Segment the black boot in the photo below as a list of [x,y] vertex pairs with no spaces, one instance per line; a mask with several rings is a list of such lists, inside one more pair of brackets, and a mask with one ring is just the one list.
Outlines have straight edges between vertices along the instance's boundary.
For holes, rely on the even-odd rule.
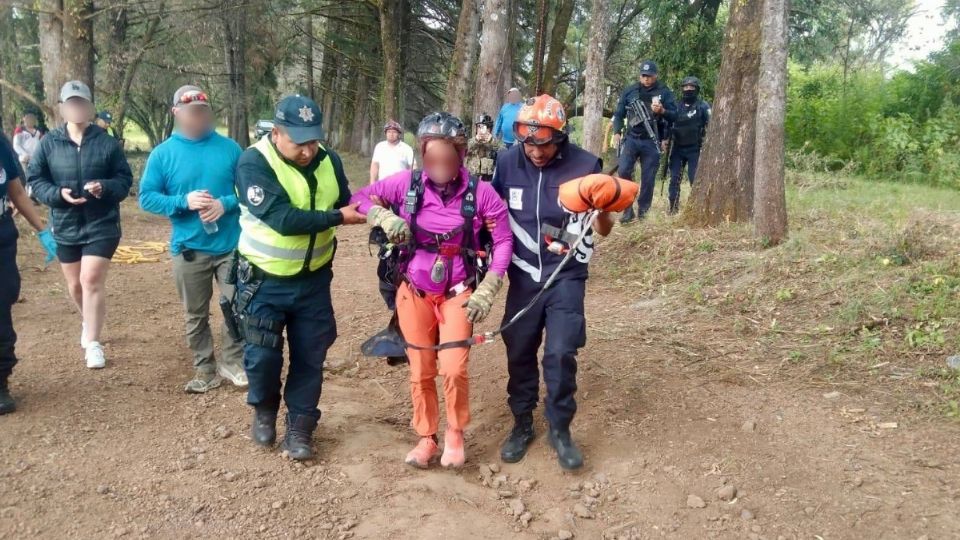
[[310,459],[314,457],[314,453],[311,446],[313,433],[317,425],[318,419],[310,416],[287,414],[287,429],[282,446],[290,458],[298,461]]
[[9,392],[6,375],[5,377],[0,378],[0,415],[2,415],[15,412],[16,408],[16,404],[13,398]]
[[515,416],[515,424],[510,434],[501,447],[500,455],[503,462],[510,463],[515,463],[520,461],[525,455],[528,447],[535,437],[533,425],[533,417],[532,413],[526,413],[521,415]]
[[270,407],[255,407],[252,423],[251,432],[251,436],[256,445],[266,447],[272,447],[276,440],[276,431],[277,409]]
[[572,439],[569,429],[562,430],[551,428],[548,435],[548,439],[551,446],[556,450],[558,457],[558,461],[562,469],[571,470],[580,468],[583,464],[583,457],[581,452]]
[[669,211],[668,211],[670,215],[675,215],[678,213],[679,209],[679,199],[671,199],[669,203]]

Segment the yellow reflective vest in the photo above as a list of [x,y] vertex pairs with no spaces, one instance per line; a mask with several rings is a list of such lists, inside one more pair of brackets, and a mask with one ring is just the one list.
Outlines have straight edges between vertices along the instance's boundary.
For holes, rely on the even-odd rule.
[[[239,253],[253,264],[268,274],[283,277],[293,276],[306,269],[314,271],[329,263],[333,256],[335,237],[335,227],[318,233],[288,236],[282,235],[249,212],[245,205],[241,205]],[[294,208],[311,211],[332,211],[339,197],[339,188],[331,158],[324,159],[315,170],[316,186],[314,194],[300,170],[285,161],[270,142],[269,137],[265,137],[252,146],[263,155],[287,194]]]

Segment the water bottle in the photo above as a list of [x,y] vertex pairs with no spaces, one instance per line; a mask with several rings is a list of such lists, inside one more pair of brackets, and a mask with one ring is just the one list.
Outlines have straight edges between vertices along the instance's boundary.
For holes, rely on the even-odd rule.
[[204,231],[208,234],[213,234],[217,233],[219,229],[216,221],[206,222],[202,221],[202,226]]

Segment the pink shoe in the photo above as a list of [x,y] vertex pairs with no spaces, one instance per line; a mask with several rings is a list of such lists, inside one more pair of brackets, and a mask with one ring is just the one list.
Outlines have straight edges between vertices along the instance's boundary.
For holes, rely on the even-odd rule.
[[439,449],[437,443],[433,437],[421,437],[416,447],[406,455],[405,462],[410,465],[421,469],[425,469],[429,466],[430,462],[436,458],[439,453]]
[[465,460],[464,439],[462,430],[447,429],[445,433],[444,448],[440,463],[444,468],[454,468],[458,469],[464,466]]

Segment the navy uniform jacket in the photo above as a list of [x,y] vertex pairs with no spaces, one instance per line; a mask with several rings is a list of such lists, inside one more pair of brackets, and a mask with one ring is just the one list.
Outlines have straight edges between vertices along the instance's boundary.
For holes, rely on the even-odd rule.
[[[638,98],[649,107],[654,97],[659,97],[665,111],[663,115],[654,115],[657,124],[658,136],[662,141],[666,138],[669,125],[677,119],[677,105],[674,93],[659,80],[649,88],[645,88],[638,82],[628,87],[621,96],[614,112],[613,121],[613,133],[620,133],[624,125],[624,121],[627,116],[627,106]],[[642,139],[649,138],[642,123],[639,124],[628,130],[628,135]]]
[[[547,245],[540,231],[543,223],[559,227],[566,223],[568,232],[579,235],[585,222],[585,214],[570,214],[563,210],[559,203],[559,188],[564,182],[601,171],[602,163],[597,156],[569,142],[560,144],[557,156],[545,167],[541,169],[532,164],[524,153],[522,143],[498,154],[492,185],[508,205],[510,226],[514,239],[514,251],[510,270],[518,270],[537,283],[545,282],[559,264],[563,257],[547,250]],[[594,242],[591,233],[584,240],[572,259],[563,269],[559,277],[578,279],[586,279]]]

